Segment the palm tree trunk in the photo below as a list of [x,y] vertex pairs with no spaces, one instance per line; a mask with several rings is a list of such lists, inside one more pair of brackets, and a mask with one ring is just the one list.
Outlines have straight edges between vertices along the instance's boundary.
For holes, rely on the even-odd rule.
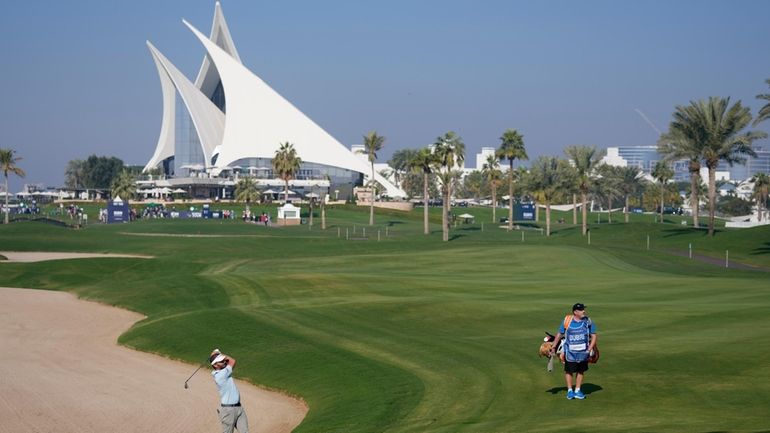
[[311,196],[309,203],[309,226],[313,227],[313,199]]
[[446,188],[443,201],[442,212],[443,238],[442,236],[443,241],[448,241],[449,227],[449,196],[450,196],[448,187],[444,187]]
[[321,208],[321,216],[322,230],[326,230],[326,223],[325,204],[325,196],[323,196],[321,202],[320,206]]
[[492,189],[492,218],[494,224],[496,221],[496,188],[493,184]]
[[577,194],[573,193],[572,195],[573,201],[573,225],[577,225]]
[[551,232],[550,227],[551,229],[551,215],[550,200],[546,200],[546,237],[550,237]]
[[582,232],[583,236],[586,236],[587,232],[587,199],[585,191],[581,191],[582,211]]
[[288,198],[289,184],[288,179],[285,179],[285,204],[288,203]]
[[716,189],[715,180],[715,175],[716,167],[708,166],[709,174],[709,216],[708,231],[708,235],[713,237],[714,235],[715,202]]
[[665,184],[661,182],[661,191],[660,210],[660,223],[663,223],[664,200]]
[[625,197],[625,205],[624,209],[625,223],[628,223],[629,221],[629,214],[628,210],[629,206],[629,197],[627,194]]
[[508,227],[508,231],[511,231],[513,226],[513,159],[509,159],[509,210]]
[[611,220],[612,214],[612,199],[610,196],[608,199],[608,223],[612,223],[612,218]]
[[370,185],[371,194],[370,197],[370,214],[369,225],[372,226],[374,225],[374,210],[373,212],[374,204],[374,194],[375,190],[374,185],[374,170],[373,161],[371,165],[372,169],[372,175]]
[[424,173],[424,234],[427,235],[429,234],[429,212],[428,205],[429,207],[428,184],[429,178],[428,173]]
[[699,204],[698,185],[699,173],[691,171],[690,175],[691,177],[691,192],[690,203],[692,212],[693,220],[693,226],[698,229],[699,225]]
[[10,211],[8,203],[8,193],[9,195],[8,186],[8,176],[6,172],[4,177],[5,191],[5,197],[4,218],[4,224],[8,225],[9,221],[9,213]]

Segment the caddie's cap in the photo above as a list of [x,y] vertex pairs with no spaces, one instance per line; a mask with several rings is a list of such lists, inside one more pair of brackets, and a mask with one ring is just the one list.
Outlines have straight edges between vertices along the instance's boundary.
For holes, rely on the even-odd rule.
[[573,305],[572,310],[573,311],[577,310],[582,311],[586,308],[584,304],[580,303],[577,303]]
[[226,359],[225,355],[224,355],[220,353],[216,354],[212,354],[209,360],[211,364],[212,365],[223,361]]

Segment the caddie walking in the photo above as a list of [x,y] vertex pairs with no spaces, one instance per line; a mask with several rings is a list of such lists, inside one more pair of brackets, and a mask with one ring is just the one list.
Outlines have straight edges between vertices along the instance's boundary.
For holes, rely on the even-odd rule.
[[247,417],[241,405],[240,395],[232,376],[233,369],[236,362],[234,358],[222,354],[219,349],[215,349],[210,356],[209,361],[214,369],[212,375],[217,386],[220,398],[220,407],[218,411],[223,433],[233,433],[235,428],[240,433],[248,433],[248,422]]
[[[572,315],[566,316],[556,336],[551,350],[553,357],[560,340],[564,338],[563,348],[565,377],[567,386],[567,399],[584,399],[585,395],[581,389],[585,373],[588,369],[588,363],[589,357],[596,346],[597,340],[596,328],[594,322],[586,315],[585,304],[577,303],[572,306]],[[575,378],[575,388],[573,392],[573,374]]]

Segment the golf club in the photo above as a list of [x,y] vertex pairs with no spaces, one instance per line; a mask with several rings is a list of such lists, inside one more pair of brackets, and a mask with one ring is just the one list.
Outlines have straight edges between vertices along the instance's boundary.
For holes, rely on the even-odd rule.
[[196,374],[198,370],[204,366],[202,365],[201,364],[185,382],[184,385],[185,390],[186,389],[188,389],[188,381]]

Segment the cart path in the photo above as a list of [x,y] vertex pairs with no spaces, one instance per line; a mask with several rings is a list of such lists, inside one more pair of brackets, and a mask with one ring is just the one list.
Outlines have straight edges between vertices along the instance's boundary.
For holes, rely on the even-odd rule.
[[[4,373],[0,377],[0,433],[23,432],[92,433],[116,431],[132,433],[157,432],[201,433],[221,430],[217,417],[218,397],[215,385],[207,368],[201,369],[189,382],[189,389],[184,389],[184,383],[196,366],[129,349],[116,344],[117,337],[144,317],[136,313],[79,299],[69,293],[26,289],[0,288],[0,367]],[[304,402],[277,392],[268,391],[238,380],[239,388],[252,432],[289,433],[302,421],[308,409]],[[211,348],[201,348],[204,358]],[[240,359],[239,364],[249,363],[248,359]]]

